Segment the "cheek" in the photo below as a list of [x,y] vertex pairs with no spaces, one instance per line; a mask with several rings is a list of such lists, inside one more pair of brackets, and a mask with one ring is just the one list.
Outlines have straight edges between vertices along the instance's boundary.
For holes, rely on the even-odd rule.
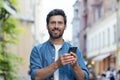
[[63,26],[63,30],[66,30],[66,26]]
[[59,26],[59,29],[65,30],[67,28],[64,26]]
[[66,30],[66,27],[64,27],[63,30]]
[[54,26],[48,26],[49,31],[50,30],[54,29]]
[[49,26],[48,27],[47,25],[47,29],[50,30],[53,28]]

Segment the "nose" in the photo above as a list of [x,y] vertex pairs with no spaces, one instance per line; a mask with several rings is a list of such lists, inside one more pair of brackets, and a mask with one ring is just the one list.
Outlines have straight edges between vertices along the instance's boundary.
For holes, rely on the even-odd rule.
[[55,28],[58,28],[59,26],[59,25],[56,21]]

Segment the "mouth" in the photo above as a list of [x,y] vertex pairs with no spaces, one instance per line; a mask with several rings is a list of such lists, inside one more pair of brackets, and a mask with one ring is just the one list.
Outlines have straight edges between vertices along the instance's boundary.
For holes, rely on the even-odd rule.
[[58,30],[53,30],[54,33],[58,33],[60,31]]
[[58,30],[54,30],[55,33],[60,32]]

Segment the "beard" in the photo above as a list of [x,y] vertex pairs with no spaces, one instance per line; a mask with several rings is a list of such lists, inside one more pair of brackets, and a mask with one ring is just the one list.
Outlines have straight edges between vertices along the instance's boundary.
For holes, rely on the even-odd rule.
[[[63,31],[56,29],[51,30],[53,31],[48,30],[48,32],[51,38],[53,39],[57,39],[62,37],[63,36],[64,30],[61,30]],[[58,33],[55,33],[56,32]]]

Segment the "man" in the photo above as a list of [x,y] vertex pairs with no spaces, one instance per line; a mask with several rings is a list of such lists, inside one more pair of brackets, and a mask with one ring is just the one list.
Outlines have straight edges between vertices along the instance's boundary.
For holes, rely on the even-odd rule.
[[66,28],[66,22],[67,24],[66,16],[63,10],[59,9],[54,9],[48,14],[46,20],[47,24],[47,28],[49,35],[50,36],[48,41],[47,41],[42,44],[35,46],[32,50],[30,58],[30,71],[31,79],[34,80],[87,80],[89,75],[88,71],[85,64],[81,53],[79,49],[76,50],[76,53],[72,52],[67,53],[69,52],[68,51],[71,46],[69,43],[64,41],[63,36],[64,31]]

